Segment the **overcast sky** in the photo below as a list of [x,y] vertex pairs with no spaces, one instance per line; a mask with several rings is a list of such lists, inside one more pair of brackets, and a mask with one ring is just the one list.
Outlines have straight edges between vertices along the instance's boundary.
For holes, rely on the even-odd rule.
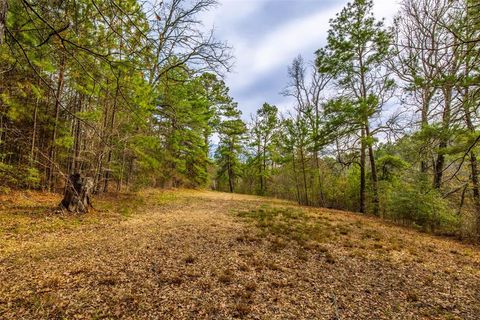
[[[226,75],[226,82],[233,97],[238,103],[246,120],[253,113],[265,102],[277,105],[282,111],[292,107],[292,100],[283,97],[280,93],[287,83],[287,67],[295,57],[301,54],[306,61],[314,61],[314,51],[326,44],[326,35],[329,28],[328,20],[333,17],[347,4],[348,0],[219,0],[220,4],[217,8],[205,14],[201,18],[207,26],[214,26],[218,38],[229,43],[233,47],[236,61],[233,73]],[[378,19],[385,17],[388,25],[391,21],[398,8],[398,0],[374,0],[375,6],[375,14]]]

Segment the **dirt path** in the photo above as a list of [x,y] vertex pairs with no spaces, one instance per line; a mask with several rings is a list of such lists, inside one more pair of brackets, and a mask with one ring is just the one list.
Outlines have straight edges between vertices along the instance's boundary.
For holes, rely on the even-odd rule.
[[[100,200],[101,211],[80,217],[60,217],[50,214],[32,214],[29,205],[19,206],[7,199],[0,211],[0,319],[223,319],[235,317],[253,319],[480,319],[480,252],[478,248],[396,227],[371,219],[352,214],[316,209],[302,209],[306,216],[300,221],[294,216],[289,220],[276,220],[275,225],[260,224],[255,219],[240,217],[235,212],[284,207],[295,212],[299,209],[289,203],[247,196],[197,191],[148,191],[133,199],[118,199],[117,207],[109,207],[114,199]],[[43,203],[46,209],[58,200],[49,198],[44,201],[29,199],[34,204]],[[304,230],[308,237],[295,238],[299,231]],[[117,211],[125,205],[130,209],[120,215]],[[301,222],[303,229],[297,228],[290,234],[292,227]]]

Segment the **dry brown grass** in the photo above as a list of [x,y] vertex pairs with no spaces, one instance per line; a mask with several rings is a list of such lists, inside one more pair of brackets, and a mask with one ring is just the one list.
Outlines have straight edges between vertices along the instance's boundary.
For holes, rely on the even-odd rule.
[[0,197],[0,319],[216,319],[237,318],[260,319],[332,319],[337,310],[342,319],[480,319],[480,251],[478,247],[393,226],[376,219],[337,211],[298,207],[288,202],[249,196],[188,190],[166,191],[148,190],[137,194],[109,196],[95,200],[97,210],[84,215],[57,214],[52,210],[60,200],[56,194],[18,193]]

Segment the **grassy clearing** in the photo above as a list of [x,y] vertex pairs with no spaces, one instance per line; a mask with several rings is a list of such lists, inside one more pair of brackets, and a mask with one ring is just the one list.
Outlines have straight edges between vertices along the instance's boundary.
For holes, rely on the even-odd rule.
[[[93,208],[86,214],[74,214],[61,211],[58,206],[62,197],[58,194],[35,192],[12,192],[7,195],[0,195],[0,253],[6,253],[17,252],[30,243],[34,244],[38,249],[49,247],[55,248],[58,244],[56,238],[66,234],[70,234],[114,225],[145,213],[147,208],[160,208],[173,203],[184,196],[184,192],[173,193],[169,192],[159,192],[152,189],[136,193],[104,194],[100,196],[94,197]],[[43,245],[35,240],[41,237]]]
[[213,319],[331,319],[337,311],[343,319],[474,319],[479,314],[478,291],[480,284],[480,253],[477,247],[396,227],[379,220],[349,213],[296,206],[288,202],[249,196],[186,190],[167,191],[147,190],[136,194],[107,195],[95,198],[96,210],[84,215],[63,215],[53,212],[61,197],[35,193],[1,202],[0,223],[0,287],[0,319],[143,319],[162,318],[183,319],[190,318]]
[[[397,227],[378,219],[366,217],[357,214],[274,204],[276,205],[264,205],[250,209],[237,211],[235,215],[251,223],[260,230],[258,237],[268,239],[271,249],[276,252],[280,251],[288,247],[293,242],[305,251],[298,251],[296,256],[300,259],[308,260],[308,252],[321,253],[329,263],[333,263],[338,255],[346,254],[351,258],[356,258],[393,263],[404,263],[413,261],[419,263],[427,262],[432,255],[436,255],[440,251],[436,245],[423,241],[427,238],[431,239],[431,242],[445,244],[437,237],[422,234],[410,229]],[[449,253],[460,256],[471,257],[471,245],[460,249],[448,249]],[[241,237],[240,241],[249,242],[256,241],[246,236]],[[433,270],[437,264],[424,265]]]
[[94,209],[87,214],[73,214],[59,210],[58,205],[61,200],[61,195],[36,192],[14,192],[8,195],[0,195],[0,235],[19,235],[75,229],[84,225],[114,222],[140,214],[147,208],[156,208],[173,203],[181,197],[181,193],[163,192],[158,192],[151,190],[136,193],[105,194],[94,198]]

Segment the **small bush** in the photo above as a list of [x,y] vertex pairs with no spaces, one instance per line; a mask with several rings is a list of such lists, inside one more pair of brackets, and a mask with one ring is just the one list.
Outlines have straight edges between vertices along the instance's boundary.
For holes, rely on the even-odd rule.
[[38,188],[41,180],[39,171],[35,168],[26,166],[11,165],[0,162],[0,187],[5,188],[11,187],[12,188]]
[[426,182],[418,181],[415,183],[402,183],[392,188],[388,201],[386,215],[390,218],[398,221],[409,222],[413,223],[425,229],[433,231],[441,230],[448,232],[456,230],[458,223],[458,218],[450,207],[448,201],[442,198],[438,191],[428,186]]

